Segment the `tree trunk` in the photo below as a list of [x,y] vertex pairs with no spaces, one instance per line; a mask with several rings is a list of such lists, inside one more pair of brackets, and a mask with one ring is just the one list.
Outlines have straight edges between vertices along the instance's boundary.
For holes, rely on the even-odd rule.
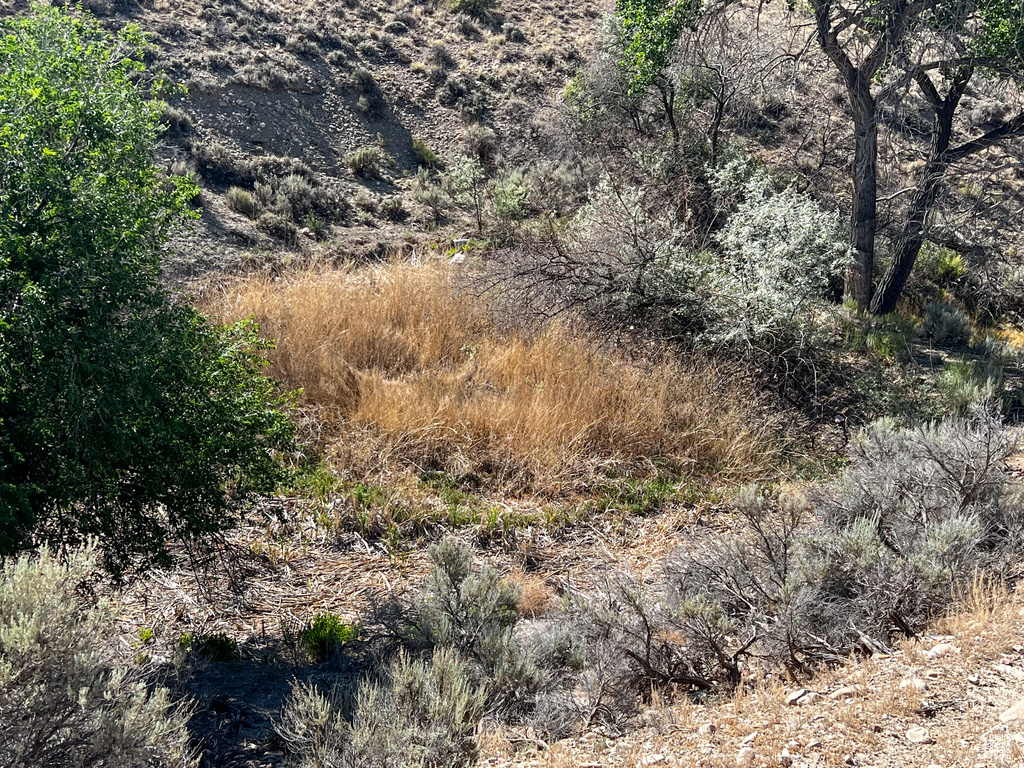
[[878,127],[876,117],[876,105],[870,89],[872,85],[858,73],[849,86],[849,92],[855,127],[855,152],[853,174],[854,194],[851,218],[850,251],[852,262],[847,272],[845,284],[845,295],[856,302],[858,308],[867,310],[872,300],[872,283],[874,263],[874,247],[877,224],[877,187]]
[[917,189],[912,198],[906,221],[900,234],[895,241],[893,258],[877,287],[870,309],[873,314],[882,315],[894,311],[915,263],[923,243],[926,220],[936,198],[949,163],[948,154],[952,132],[952,118],[959,97],[958,93],[935,105],[934,127],[929,155]]

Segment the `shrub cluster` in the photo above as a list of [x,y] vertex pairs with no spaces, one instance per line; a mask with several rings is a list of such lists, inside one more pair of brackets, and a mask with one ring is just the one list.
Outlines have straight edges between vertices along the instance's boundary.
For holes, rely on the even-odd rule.
[[1023,494],[1011,481],[1003,464],[1017,446],[994,419],[983,415],[903,430],[882,422],[864,431],[854,443],[850,465],[837,480],[800,499],[747,488],[733,503],[739,524],[734,533],[698,535],[666,563],[662,578],[652,587],[621,574],[594,595],[568,594],[562,612],[547,620],[520,621],[518,588],[489,567],[474,569],[467,547],[450,539],[430,549],[432,566],[425,592],[408,602],[381,605],[367,629],[381,656],[392,659],[380,679],[363,682],[349,705],[338,695],[296,686],[281,727],[287,741],[305,754],[318,756],[330,750],[353,761],[325,765],[379,765],[417,758],[424,765],[467,765],[474,755],[473,723],[481,717],[530,727],[542,739],[558,739],[600,723],[612,732],[626,728],[653,690],[685,690],[696,696],[729,692],[751,674],[786,667],[792,675],[807,674],[818,665],[843,662],[852,653],[890,652],[895,637],[913,637],[969,588],[980,574],[1009,580],[1024,548]]
[[0,713],[0,763],[23,768],[73,768],[102,765],[186,768],[197,764],[186,726],[190,713],[186,704],[172,704],[167,689],[150,686],[138,670],[116,666],[103,648],[115,630],[116,606],[105,600],[91,601],[81,588],[97,569],[96,552],[91,548],[71,553],[66,561],[44,548],[37,554],[7,559],[0,574]]

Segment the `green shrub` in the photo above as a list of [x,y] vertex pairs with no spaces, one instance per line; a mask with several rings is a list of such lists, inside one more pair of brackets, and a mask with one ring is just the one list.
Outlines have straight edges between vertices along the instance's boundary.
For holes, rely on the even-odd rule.
[[937,383],[944,412],[956,415],[965,415],[980,408],[1000,408],[1004,382],[1002,366],[990,360],[948,361],[940,372]]
[[376,92],[378,88],[376,81],[371,72],[363,67],[358,67],[352,73],[352,80],[354,85],[365,94],[371,94]]
[[495,184],[492,191],[492,200],[495,217],[502,221],[509,222],[517,222],[523,220],[528,214],[530,195],[529,189],[523,176],[520,172],[513,172],[498,180]]
[[97,562],[95,550],[71,551],[64,560],[44,548],[37,554],[7,558],[0,573],[0,710],[8,714],[0,719],[0,763],[21,768],[74,768],[98,765],[140,765],[179,768],[198,765],[190,745],[187,725],[190,715],[188,703],[172,704],[167,689],[149,686],[138,671],[114,666],[106,650],[116,630],[115,619],[119,607],[106,600],[90,600],[81,586],[93,577]]
[[89,18],[75,18],[56,8],[37,6],[31,15],[6,19],[0,28],[0,139],[7,161],[0,164],[0,347],[0,549],[7,553],[46,539],[65,546],[99,536],[104,565],[117,575],[155,559],[169,562],[167,543],[228,528],[255,497],[274,488],[284,475],[274,451],[291,445],[292,425],[278,409],[284,402],[273,383],[261,375],[263,344],[251,323],[218,329],[184,303],[173,300],[160,281],[161,249],[174,222],[187,212],[195,187],[182,177],[165,178],[152,163],[162,105],[150,99],[152,80],[141,75],[142,34],[129,26],[114,39]]
[[939,346],[962,346],[967,344],[971,336],[971,331],[968,318],[961,310],[945,302],[930,302],[925,309],[925,317],[921,327],[922,334]]
[[358,637],[360,628],[358,624],[347,625],[336,615],[328,612],[315,616],[309,626],[301,630],[299,638],[308,656],[316,662],[324,662],[330,660],[342,646],[353,641]]
[[440,163],[440,159],[437,154],[433,151],[426,141],[419,137],[413,135],[412,142],[412,153],[414,158],[418,165],[428,167],[437,167]]
[[203,658],[210,662],[219,663],[233,662],[239,659],[238,642],[223,632],[198,634],[191,638],[189,646]]
[[917,333],[917,322],[912,319],[904,318],[896,313],[892,313],[881,318],[868,320],[859,326],[847,332],[847,342],[855,349],[861,350],[886,360],[894,360],[902,364],[910,362],[912,355],[912,345]]
[[229,188],[225,196],[226,202],[231,209],[246,216],[251,219],[257,219],[263,208],[256,199],[248,190],[235,186]]
[[358,176],[370,178],[380,178],[382,158],[380,150],[376,147],[368,146],[344,155],[344,163]]
[[409,212],[405,207],[401,198],[397,196],[389,196],[382,199],[380,205],[380,214],[387,220],[393,222],[398,222],[403,221],[409,216]]
[[474,764],[477,750],[475,732],[483,713],[484,691],[473,683],[468,665],[453,650],[437,650],[429,662],[418,661],[401,652],[387,671],[386,680],[381,684],[366,682],[359,686],[351,726],[346,722],[340,698],[326,696],[312,687],[295,685],[286,706],[278,730],[301,768],[348,765],[369,766],[421,766],[425,768],[460,768]]

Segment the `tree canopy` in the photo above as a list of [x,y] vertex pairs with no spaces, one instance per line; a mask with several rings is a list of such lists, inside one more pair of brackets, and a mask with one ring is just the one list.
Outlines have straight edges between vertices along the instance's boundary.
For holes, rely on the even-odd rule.
[[[1024,134],[1024,108],[1011,111],[1006,117],[975,131],[957,117],[967,93],[974,91],[1011,91],[1019,97],[1024,68],[1024,3],[1014,0],[812,0],[806,6],[788,5],[793,29],[803,28],[810,17],[811,36],[843,84],[853,131],[853,156],[847,168],[852,185],[848,242],[851,266],[846,279],[846,293],[860,308],[881,314],[892,311],[902,293],[923,243],[930,240],[947,246],[956,242],[934,213],[949,170],[969,158],[980,158],[1003,142]],[[616,14],[624,28],[627,47],[621,63],[629,75],[634,98],[654,85],[665,94],[664,71],[672,65],[677,37],[731,17],[721,11],[737,6],[733,1],[688,3],[677,0],[617,0]],[[920,156],[921,164],[884,212],[889,225],[884,233],[879,225],[879,132],[886,114],[914,111],[920,103],[930,114],[928,127],[913,126],[896,139]],[[889,240],[886,250],[892,254],[881,277],[876,281],[876,246],[883,235]],[[788,51],[790,58],[804,56],[796,47]]]
[[191,181],[163,176],[153,164],[161,104],[152,98],[164,85],[148,77],[140,61],[146,40],[131,26],[113,37],[89,17],[38,5],[28,16],[4,21],[0,27],[0,535],[0,552],[10,552],[43,540],[63,544],[98,536],[109,568],[121,574],[139,558],[165,557],[165,542],[223,529],[255,494],[271,489],[282,476],[274,451],[290,444],[291,428],[275,385],[260,374],[262,346],[251,323],[218,330],[160,286],[160,249],[195,191]]

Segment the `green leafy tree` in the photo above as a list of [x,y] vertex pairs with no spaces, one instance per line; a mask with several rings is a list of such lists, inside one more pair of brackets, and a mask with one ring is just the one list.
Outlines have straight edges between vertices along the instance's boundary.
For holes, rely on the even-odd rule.
[[[853,258],[846,282],[846,293],[861,307],[881,315],[894,310],[924,242],[935,236],[930,218],[948,171],[969,158],[980,159],[990,149],[1007,140],[1024,135],[1024,112],[1013,114],[984,131],[965,132],[955,119],[968,89],[1019,82],[1024,73],[1024,5],[1014,0],[872,0],[809,0],[815,38],[845,85],[854,129],[855,154],[850,168],[853,187],[849,244]],[[907,187],[907,205],[893,217],[902,222],[893,240],[893,257],[877,286],[872,283],[878,226],[879,115],[884,106],[896,111],[912,107],[914,98],[922,98],[931,114],[931,126],[924,133],[921,173]]]
[[251,323],[218,330],[161,288],[159,252],[173,223],[183,214],[195,187],[181,178],[165,178],[152,164],[160,105],[150,97],[164,85],[147,77],[140,62],[145,40],[131,26],[115,37],[103,32],[92,18],[37,5],[28,16],[3,21],[0,32],[0,552],[11,552],[44,540],[64,545],[94,536],[101,539],[106,566],[118,576],[140,561],[166,558],[166,542],[224,529],[254,496],[275,486],[282,473],[274,451],[291,443],[291,427],[274,384],[260,374],[262,345]]
[[652,86],[657,88],[672,132],[674,143],[678,144],[679,132],[675,115],[676,92],[672,80],[664,75],[671,62],[673,53],[680,35],[695,24],[701,10],[701,0],[617,0],[615,14],[621,25],[624,47],[621,64],[629,76],[629,95],[635,99],[642,99]]

